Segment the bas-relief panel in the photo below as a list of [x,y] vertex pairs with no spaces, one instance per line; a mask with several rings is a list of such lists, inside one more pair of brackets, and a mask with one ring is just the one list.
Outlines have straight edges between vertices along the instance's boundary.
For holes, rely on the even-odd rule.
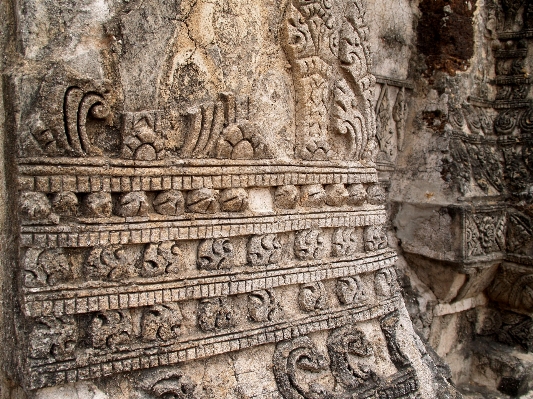
[[[110,42],[95,47],[106,57],[100,78],[88,77],[82,67],[55,59],[41,76],[14,73],[10,78],[10,92],[17,100],[18,111],[12,123],[17,145],[20,235],[20,258],[17,275],[22,309],[20,358],[24,384],[29,390],[129,372],[140,376],[139,389],[156,397],[196,397],[200,388],[180,369],[193,361],[275,344],[272,358],[257,360],[268,365],[270,382],[284,398],[339,397],[416,397],[421,385],[422,358],[404,311],[394,266],[396,255],[387,244],[384,189],[378,183],[375,162],[379,152],[387,153],[387,128],[376,137],[375,78],[372,73],[364,4],[360,1],[294,0],[281,5],[225,2],[181,3],[180,7],[161,6],[158,13],[137,3],[111,10],[99,34]],[[133,54],[153,39],[141,32],[153,32],[168,19],[174,26],[161,32],[167,44],[154,46],[153,72],[147,78],[157,82],[156,98],[142,83],[138,88],[127,67],[131,61],[141,77],[147,73]],[[403,126],[405,115],[405,88],[395,88],[395,104],[386,105],[389,95],[385,84],[379,107],[382,128],[389,106],[395,126]],[[311,384],[308,373],[329,373],[330,384]],[[61,43],[51,35],[50,48]],[[403,133],[397,127],[398,147]]]

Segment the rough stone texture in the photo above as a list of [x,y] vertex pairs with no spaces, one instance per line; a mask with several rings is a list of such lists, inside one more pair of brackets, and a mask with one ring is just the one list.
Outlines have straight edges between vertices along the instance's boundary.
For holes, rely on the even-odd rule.
[[530,397],[533,390],[532,208],[530,71],[532,67],[533,5],[530,0],[480,0],[476,1],[246,0],[81,1],[22,0],[1,2],[2,28],[2,142],[4,157],[0,193],[2,256],[0,329],[3,341],[0,398],[286,398],[461,398],[452,380],[466,398]]
[[411,59],[410,76],[415,83],[412,94],[403,150],[398,155],[394,175],[381,175],[390,182],[389,196],[395,234],[403,259],[398,263],[408,308],[416,327],[451,368],[453,379],[466,397],[531,397],[531,311],[530,298],[531,254],[530,249],[531,169],[529,164],[531,96],[531,21],[533,6],[530,1],[497,1],[457,2],[421,1],[417,28],[417,55]]

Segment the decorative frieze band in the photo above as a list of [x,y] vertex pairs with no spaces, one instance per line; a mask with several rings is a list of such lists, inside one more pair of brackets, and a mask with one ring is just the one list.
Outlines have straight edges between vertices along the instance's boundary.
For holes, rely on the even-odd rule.
[[351,323],[355,323],[375,319],[390,313],[398,309],[400,297],[396,296],[388,300],[384,300],[377,306],[366,305],[336,311],[326,310],[305,317],[297,322],[293,320],[242,332],[220,334],[216,336],[194,340],[190,340],[168,347],[160,347],[156,353],[150,354],[145,350],[118,353],[99,357],[82,358],[78,360],[66,361],[61,363],[34,367],[30,369],[30,389],[102,377],[118,373],[177,364],[181,362],[198,359],[266,344],[279,342],[315,332],[333,329]]
[[324,167],[311,169],[299,166],[272,166],[254,167],[250,166],[204,167],[165,167],[157,168],[89,166],[70,165],[62,166],[36,165],[19,165],[20,174],[19,181],[19,189],[23,191],[34,191],[48,193],[67,191],[78,192],[126,192],[130,191],[187,190],[206,188],[218,189],[256,187],[267,187],[287,185],[374,183],[378,181],[375,169],[339,167]]
[[150,222],[119,224],[70,225],[26,226],[21,226],[21,246],[26,247],[54,248],[59,247],[88,247],[102,245],[156,243],[169,240],[191,240],[277,233],[313,228],[354,227],[361,227],[386,223],[386,213],[382,206],[369,206],[364,209],[349,212],[345,210],[325,213],[297,213],[275,216],[211,218],[202,216],[202,219],[187,219],[170,222]]
[[176,281],[138,285],[119,285],[97,288],[81,288],[50,292],[40,292],[30,289],[26,290],[24,308],[26,315],[32,317],[57,316],[118,309],[125,309],[197,299],[240,294],[283,286],[315,282],[327,279],[346,277],[368,272],[372,272],[392,266],[397,259],[395,252],[386,250],[381,253],[367,254],[363,258],[352,260],[316,261],[295,265],[286,265],[285,269],[236,273],[230,273],[209,277],[184,278]]

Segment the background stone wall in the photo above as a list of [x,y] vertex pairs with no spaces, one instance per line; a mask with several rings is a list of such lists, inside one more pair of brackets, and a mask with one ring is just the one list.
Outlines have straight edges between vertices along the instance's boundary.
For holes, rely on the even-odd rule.
[[[367,1],[366,21],[376,83],[372,90],[372,111],[375,115],[375,146],[369,159],[361,155],[362,165],[372,169],[364,188],[377,182],[387,191],[388,244],[398,252],[396,267],[405,303],[400,305],[399,343],[416,369],[418,393],[394,393],[395,397],[424,398],[461,397],[449,382],[453,381],[466,398],[529,398],[533,389],[533,334],[531,289],[532,207],[530,71],[533,65],[532,2],[528,0],[445,1],[441,0]],[[322,107],[298,100],[306,89],[298,86],[297,58],[282,46],[288,1],[202,1],[88,1],[5,0],[0,3],[3,82],[3,109],[7,123],[0,122],[4,159],[0,189],[2,245],[1,306],[2,358],[1,399],[26,397],[19,383],[28,377],[19,356],[30,332],[20,314],[20,280],[18,196],[22,172],[15,168],[15,154],[22,158],[65,155],[45,135],[31,139],[45,124],[63,126],[63,122],[47,115],[62,111],[54,99],[64,95],[60,89],[74,72],[76,85],[87,92],[100,90],[111,110],[104,128],[91,119],[89,128],[107,157],[147,157],[157,162],[169,154],[201,159],[209,155],[186,141],[211,104],[227,103],[233,92],[248,105],[248,111],[234,118],[253,122],[263,141],[251,149],[243,146],[221,149],[219,154],[242,155],[300,165],[320,153],[344,152],[343,142],[334,135],[329,147],[318,144],[310,156],[301,141],[313,133],[305,127],[307,119],[328,125]],[[41,398],[148,398],[156,392],[139,385],[139,381],[181,380],[179,398],[337,397],[312,385],[333,386],[340,396],[345,386],[331,375],[305,376],[305,392],[289,396],[271,376],[273,360],[290,350],[290,345],[272,343],[181,363],[178,374],[164,368],[159,374],[126,373],[99,379],[38,389],[28,395]],[[164,145],[152,140],[148,153],[133,139],[127,149],[121,140],[122,119],[135,125],[144,111],[158,109],[148,117],[161,122],[156,133],[164,132]],[[274,210],[268,189],[262,187],[249,194],[250,211],[256,216]],[[328,353],[329,329],[318,329],[306,335],[317,347],[317,353]],[[378,375],[392,375],[402,368],[381,349]],[[357,324],[375,343],[385,341],[376,319]],[[281,301],[291,317],[302,311],[285,303],[298,302],[294,289],[284,288]],[[375,202],[362,205],[366,212],[384,200],[383,191],[376,187]],[[306,185],[309,198],[321,191],[316,185]],[[247,258],[243,237],[236,258]],[[195,312],[191,307],[182,309],[186,320]],[[344,196],[340,186],[330,188],[339,198]],[[318,201],[324,212],[331,212],[331,205]],[[358,210],[338,201],[347,213]],[[282,244],[295,238],[287,231]],[[310,205],[298,203],[304,214]],[[227,208],[238,207],[230,197]],[[318,134],[327,135],[332,131],[322,128]],[[310,290],[331,289],[332,284]],[[185,113],[190,124],[182,123]]]

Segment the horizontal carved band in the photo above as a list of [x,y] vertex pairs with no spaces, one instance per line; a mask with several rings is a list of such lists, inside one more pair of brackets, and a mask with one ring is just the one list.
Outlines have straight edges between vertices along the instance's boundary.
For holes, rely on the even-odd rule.
[[369,206],[362,210],[349,212],[344,210],[336,212],[320,213],[298,213],[274,216],[248,217],[228,217],[223,219],[205,217],[193,220],[183,220],[172,222],[152,222],[120,224],[112,224],[73,226],[69,225],[47,226],[21,226],[21,246],[26,247],[54,248],[59,247],[88,247],[100,245],[157,243],[169,240],[190,240],[278,233],[313,228],[354,227],[361,227],[386,223],[386,213],[381,206]]
[[518,39],[529,38],[533,37],[533,29],[527,29],[529,30],[525,30],[517,32],[502,32],[498,34],[498,38],[501,40]]
[[396,254],[388,249],[380,253],[351,261],[344,260],[326,263],[322,261],[305,262],[302,266],[270,271],[260,271],[248,273],[230,273],[213,277],[192,278],[169,282],[150,285],[113,286],[104,288],[64,290],[60,293],[54,292],[41,293],[28,291],[25,296],[25,303],[23,307],[26,315],[32,317],[37,317],[53,315],[58,316],[116,309],[126,309],[187,300],[239,294],[295,284],[306,283],[335,278],[352,276],[363,273],[375,271],[392,266],[397,258]]
[[523,58],[527,56],[527,48],[523,49],[509,50],[497,50],[493,52],[494,57],[497,58]]
[[520,85],[531,84],[533,81],[531,78],[520,75],[516,76],[499,76],[497,77],[492,81],[496,84],[501,85],[506,85],[513,84]]
[[291,321],[247,331],[188,341],[169,347],[161,347],[157,354],[147,354],[145,350],[120,353],[76,361],[68,361],[58,364],[35,367],[30,370],[30,390],[64,383],[68,383],[107,376],[117,373],[177,364],[181,362],[198,359],[266,344],[279,342],[315,332],[328,330],[340,327],[349,323],[356,323],[381,317],[398,309],[400,297],[394,297],[376,306],[362,306],[336,311],[326,310],[306,317],[296,323]]
[[155,168],[87,166],[50,166],[20,165],[19,189],[27,191],[50,192],[72,191],[77,192],[93,192],[104,191],[111,192],[172,190],[188,190],[204,188],[220,189],[242,187],[268,187],[285,185],[370,183],[377,182],[376,169],[339,167],[331,166],[312,169],[298,166],[265,166],[255,167],[249,166],[227,167],[167,167]]

